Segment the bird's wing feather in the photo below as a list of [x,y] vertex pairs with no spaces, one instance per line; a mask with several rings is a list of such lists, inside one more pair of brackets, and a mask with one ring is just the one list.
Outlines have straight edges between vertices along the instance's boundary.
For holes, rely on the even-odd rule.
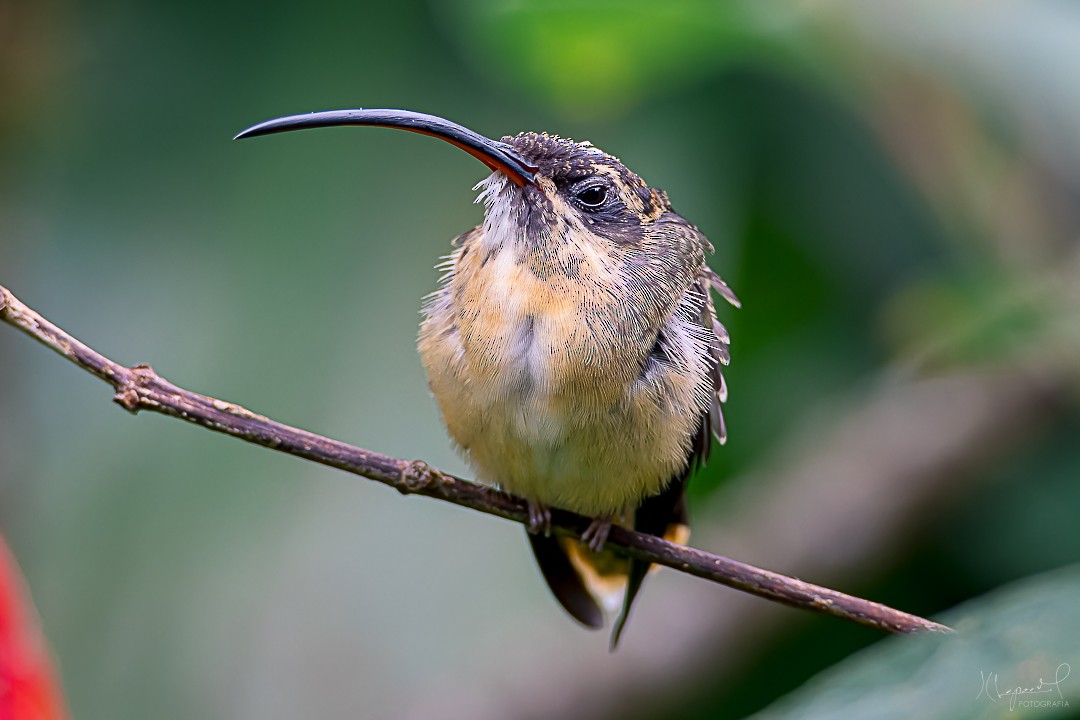
[[[710,289],[727,288],[726,300],[739,302],[724,282],[707,266],[703,266],[695,289],[704,297],[700,319],[701,325],[711,331],[707,347],[711,357],[710,374],[713,391],[708,411],[702,414],[690,448],[684,469],[671,481],[663,492],[644,501],[635,514],[635,530],[684,544],[689,540],[689,520],[686,491],[690,476],[708,461],[712,435],[722,444],[727,440],[721,405],[726,399],[726,386],[722,373],[722,367],[728,364],[730,339],[726,331],[718,321]],[[616,648],[633,603],[650,568],[650,563],[632,558],[628,571],[627,584],[622,610],[614,626],[611,639],[611,649]]]

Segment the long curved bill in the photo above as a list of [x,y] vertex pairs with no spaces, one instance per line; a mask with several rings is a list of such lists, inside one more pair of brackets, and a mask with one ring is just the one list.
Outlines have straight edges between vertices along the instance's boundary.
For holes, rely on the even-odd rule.
[[240,139],[301,129],[340,126],[371,126],[401,129],[442,139],[462,149],[478,159],[491,169],[503,173],[519,186],[534,185],[537,166],[527,162],[510,146],[503,142],[492,140],[462,126],[437,116],[397,109],[351,109],[310,113],[279,118],[260,123],[241,132],[233,139]]

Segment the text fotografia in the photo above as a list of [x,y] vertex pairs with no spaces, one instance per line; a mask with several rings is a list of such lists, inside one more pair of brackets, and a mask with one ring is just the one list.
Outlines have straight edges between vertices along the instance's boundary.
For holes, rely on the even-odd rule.
[[1019,686],[1000,689],[998,673],[988,673],[980,670],[981,686],[976,699],[985,696],[992,702],[1008,701],[1010,712],[1018,708],[1070,708],[1068,700],[1064,696],[1059,685],[1070,675],[1071,667],[1068,663],[1062,663],[1057,666],[1053,680],[1046,680],[1039,678],[1037,684],[1031,687]]

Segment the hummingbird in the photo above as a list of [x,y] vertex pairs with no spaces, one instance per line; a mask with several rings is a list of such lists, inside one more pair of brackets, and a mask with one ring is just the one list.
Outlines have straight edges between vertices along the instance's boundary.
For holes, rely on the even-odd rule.
[[[737,295],[705,262],[713,247],[702,232],[674,211],[665,192],[651,187],[615,157],[590,144],[545,133],[524,132],[494,140],[438,116],[397,109],[354,109],[310,113],[273,119],[244,130],[237,138],[330,126],[374,126],[406,130],[443,139],[479,159],[493,172],[474,187],[484,208],[483,222],[454,239],[438,289],[423,304],[417,349],[448,434],[482,482],[523,497],[528,503],[527,536],[543,577],[568,614],[588,628],[601,628],[607,614],[618,612],[610,644],[616,646],[650,564],[620,557],[603,548],[613,522],[685,544],[689,531],[685,493],[689,476],[708,459],[712,436],[722,445],[727,438],[721,407],[728,394],[722,370],[729,362],[730,336],[718,320],[712,292],[738,308]],[[550,534],[550,508],[562,508],[593,518],[579,540]]]

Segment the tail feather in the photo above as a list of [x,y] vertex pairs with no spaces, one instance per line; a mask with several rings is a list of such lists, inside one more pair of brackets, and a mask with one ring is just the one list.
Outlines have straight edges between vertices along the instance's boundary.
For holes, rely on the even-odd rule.
[[[637,511],[635,515],[635,529],[641,532],[658,536],[676,542],[685,543],[689,536],[689,519],[685,492],[688,477],[693,468],[688,467],[686,472],[674,480],[661,494],[647,499]],[[652,564],[636,559],[631,559],[627,579],[627,583],[622,610],[613,628],[610,645],[613,652],[617,646],[626,623],[633,603]],[[704,435],[709,437],[706,429]]]
[[604,619],[602,610],[557,538],[538,534],[528,534],[529,540],[538,565],[545,580],[556,598],[572,617],[587,627],[597,630],[603,626]]

